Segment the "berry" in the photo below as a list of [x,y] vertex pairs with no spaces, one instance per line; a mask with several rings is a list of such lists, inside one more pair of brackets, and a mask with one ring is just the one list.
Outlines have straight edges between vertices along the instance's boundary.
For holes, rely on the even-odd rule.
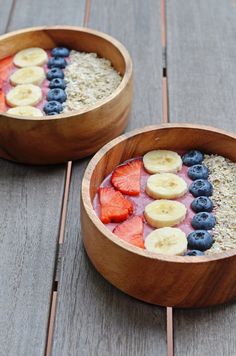
[[213,187],[211,183],[209,181],[201,179],[197,179],[192,183],[191,184],[189,188],[190,193],[195,197],[202,196],[211,196],[213,191]]
[[211,199],[205,196],[199,196],[192,201],[191,206],[192,210],[197,213],[199,212],[203,212],[203,211],[207,212],[211,212],[213,209],[213,203]]
[[216,223],[216,219],[214,215],[210,213],[206,212],[198,212],[193,218],[191,223],[193,228],[197,230],[210,230],[214,227]]
[[54,78],[54,80],[53,78],[49,84],[49,88],[52,89],[57,88],[64,89],[66,88],[66,84],[64,80],[65,79],[58,78]]
[[203,153],[199,151],[195,150],[190,150],[192,151],[189,151],[182,156],[182,160],[184,165],[188,166],[192,166],[198,164],[199,164],[203,161],[204,157]]
[[116,168],[112,174],[111,178],[111,182],[115,188],[122,192],[123,193],[129,195],[139,195],[140,191],[140,184],[141,172],[142,162],[139,160],[134,160],[127,163]]
[[57,101],[61,103],[64,103],[62,102],[66,101],[67,97],[65,91],[59,88],[54,88],[56,89],[52,89],[48,92],[47,96],[47,100],[50,101]]
[[207,167],[203,165],[198,164],[198,165],[191,166],[188,170],[188,175],[192,180],[201,179],[207,179],[209,175],[209,171]]
[[51,101],[45,104],[43,109],[46,114],[50,114],[50,113],[54,112],[58,114],[59,113],[63,110],[63,108],[60,102],[56,101]]
[[143,221],[142,217],[136,216],[132,217],[126,221],[117,226],[114,230],[113,233],[122,239],[130,243],[131,244],[141,248],[144,248],[143,232]]
[[54,111],[47,113],[47,115],[58,115],[58,113]]
[[64,47],[55,47],[57,48],[53,48],[51,52],[52,56],[57,57],[68,57],[70,52],[68,48]]
[[98,193],[99,191],[100,209],[100,218],[103,223],[117,222],[121,222],[127,219],[130,213],[131,215],[133,211],[133,204],[127,199],[123,196],[121,192],[117,191],[116,192],[114,188],[106,187],[108,188],[99,188]]
[[53,67],[55,68],[50,69],[47,73],[47,75],[46,75],[48,80],[52,80],[58,78],[59,78],[63,79],[64,77],[64,72],[59,68]]
[[61,68],[61,69],[66,67],[67,63],[65,59],[61,57],[53,57],[48,60],[48,68],[55,68],[53,67]]
[[187,238],[188,242],[188,247],[191,249],[196,249],[202,251],[204,251],[208,249],[212,246],[213,242],[213,239],[211,235],[208,231],[204,230],[196,230],[189,234]]
[[201,251],[197,250],[190,250],[186,252],[185,255],[188,256],[202,256],[205,254]]

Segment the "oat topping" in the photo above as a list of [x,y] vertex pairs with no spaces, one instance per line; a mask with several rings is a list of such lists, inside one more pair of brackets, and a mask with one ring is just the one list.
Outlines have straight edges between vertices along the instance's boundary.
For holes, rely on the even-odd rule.
[[214,188],[212,198],[214,205],[214,209],[217,222],[213,232],[215,241],[212,247],[206,251],[206,254],[210,254],[217,253],[234,248],[236,248],[236,164],[228,159],[218,155],[205,155],[203,163],[209,168],[210,174],[208,179],[212,183]]
[[89,53],[79,52],[72,50],[70,53],[70,63],[66,68],[64,72],[65,74],[67,100],[63,105],[63,112],[69,112],[83,108],[86,106],[90,106],[107,97],[118,87],[122,79],[118,72],[113,68],[110,61],[106,59],[98,57],[96,53]]

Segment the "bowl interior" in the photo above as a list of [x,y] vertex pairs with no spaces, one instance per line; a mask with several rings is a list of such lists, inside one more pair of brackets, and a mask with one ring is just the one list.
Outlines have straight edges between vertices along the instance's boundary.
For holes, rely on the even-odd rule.
[[124,57],[119,48],[120,44],[117,46],[118,42],[106,35],[92,30],[75,28],[64,27],[60,28],[39,28],[17,31],[7,35],[2,36],[0,39],[0,60],[8,56],[13,55],[17,52],[25,48],[34,47],[40,47],[46,49],[50,49],[56,46],[66,46],[72,49],[87,52],[95,52],[101,57],[109,59],[116,70],[123,76],[126,70],[126,65]]
[[101,149],[90,162],[88,169],[91,172],[89,185],[91,204],[93,200],[98,188],[105,177],[110,174],[115,167],[128,159],[135,157],[142,156],[149,151],[155,149],[167,149],[179,151],[193,149],[199,149],[206,153],[218,154],[228,158],[236,163],[236,136],[227,133],[213,128],[187,125],[169,125],[166,127],[150,127],[138,130],[132,133],[126,134],[114,140]]

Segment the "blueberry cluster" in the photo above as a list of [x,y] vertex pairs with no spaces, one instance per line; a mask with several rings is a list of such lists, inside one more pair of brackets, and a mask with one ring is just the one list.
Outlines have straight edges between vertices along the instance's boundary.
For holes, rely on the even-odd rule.
[[49,81],[49,87],[50,89],[47,95],[47,103],[45,104],[43,109],[46,115],[55,115],[60,113],[63,109],[62,103],[66,101],[67,97],[65,92],[66,84],[64,78],[64,74],[63,69],[67,66],[67,62],[65,58],[68,57],[70,52],[68,48],[62,47],[57,47],[52,49],[51,54],[53,56],[49,59],[48,64],[49,71],[47,73],[47,78]]
[[202,164],[204,157],[202,152],[196,150],[192,150],[184,154],[182,158],[183,164],[189,167],[188,172],[189,178],[193,180],[189,188],[190,193],[195,197],[191,205],[192,210],[196,213],[191,222],[192,226],[195,230],[187,236],[189,249],[185,255],[192,256],[199,256],[204,255],[204,252],[211,247],[214,241],[212,235],[207,231],[212,229],[216,223],[216,217],[211,213],[213,209],[213,201],[209,198],[213,192],[212,184],[207,179],[209,175],[209,171],[207,167]]

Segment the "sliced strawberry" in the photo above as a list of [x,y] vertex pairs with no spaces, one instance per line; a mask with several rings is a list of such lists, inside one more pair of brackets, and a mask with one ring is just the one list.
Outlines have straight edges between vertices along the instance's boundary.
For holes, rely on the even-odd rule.
[[113,188],[108,187],[106,188],[99,188],[100,209],[101,211],[100,217],[102,222],[104,223],[115,222],[121,222],[127,219],[130,213],[131,215],[133,211],[133,206],[131,202],[122,195],[119,191],[115,191],[115,189]]
[[0,87],[0,112],[5,112],[7,109],[5,100],[5,96],[2,90],[1,89]]
[[111,177],[111,181],[114,187],[123,193],[132,196],[139,195],[141,187],[140,186],[141,171],[142,163],[140,160],[134,160],[116,168],[113,173]]
[[11,57],[7,57],[0,61],[0,79],[4,80],[4,81],[8,80],[9,75],[13,68],[13,57],[9,56]]
[[143,248],[144,248],[143,231],[143,221],[142,217],[138,216],[135,216],[122,223],[115,228],[113,232],[115,234],[122,239],[128,242],[133,245]]

